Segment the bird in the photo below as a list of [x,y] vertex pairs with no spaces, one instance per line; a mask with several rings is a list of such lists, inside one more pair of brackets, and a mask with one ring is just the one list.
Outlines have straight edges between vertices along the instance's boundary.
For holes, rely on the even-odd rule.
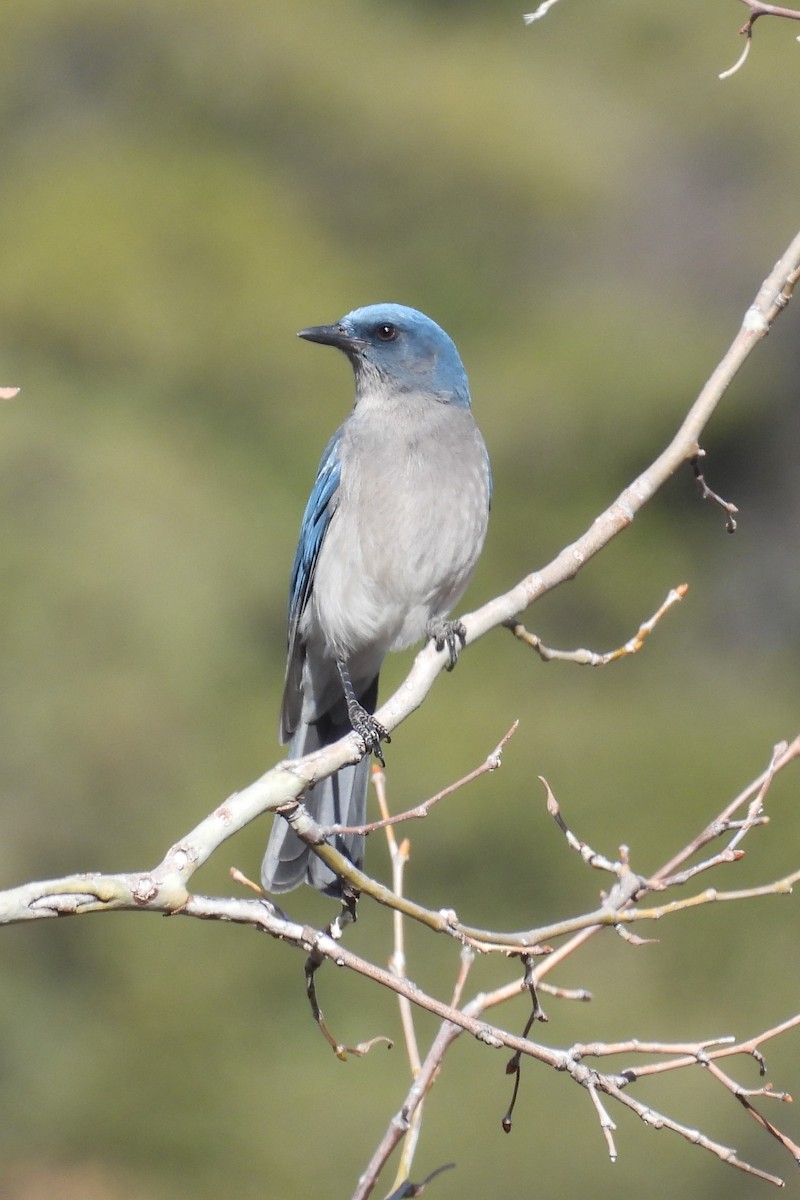
[[[339,349],[348,357],[355,376],[355,407],[326,444],[303,518],[290,581],[287,660],[280,723],[280,743],[290,742],[289,758],[297,758],[327,746],[355,729],[363,743],[363,758],[315,784],[303,798],[310,815],[321,825],[359,826],[365,823],[371,754],[383,762],[381,743],[391,739],[375,718],[380,668],[387,653],[430,639],[449,655],[450,670],[466,637],[462,623],[446,619],[469,582],[485,541],[492,494],[492,476],[487,448],[472,413],[467,375],[454,342],[438,324],[418,310],[396,303],[381,303],[355,309],[335,323],[300,330],[299,338]],[[282,893],[306,883],[337,899],[344,894],[340,878],[276,814],[260,875],[266,892]],[[364,855],[364,834],[336,834],[332,843],[360,870]]]

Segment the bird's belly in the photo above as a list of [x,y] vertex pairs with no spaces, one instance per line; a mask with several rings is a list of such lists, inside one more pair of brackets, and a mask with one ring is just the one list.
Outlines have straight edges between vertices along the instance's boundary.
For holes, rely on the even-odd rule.
[[488,486],[483,469],[461,479],[457,493],[431,489],[426,496],[409,491],[409,504],[390,506],[379,491],[370,499],[359,495],[357,521],[344,496],[328,531],[317,566],[312,603],[315,624],[333,655],[347,659],[366,649],[399,650],[423,639],[429,619],[446,615],[462,595],[481,551],[488,517]]

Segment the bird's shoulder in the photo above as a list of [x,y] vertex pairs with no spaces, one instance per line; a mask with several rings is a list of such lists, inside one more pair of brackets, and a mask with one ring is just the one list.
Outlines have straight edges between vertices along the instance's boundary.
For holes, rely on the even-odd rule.
[[325,534],[336,509],[341,478],[341,451],[344,438],[343,427],[339,428],[329,440],[321,458],[313,486],[303,516],[300,535],[291,574],[289,610],[290,645],[311,590],[315,568]]

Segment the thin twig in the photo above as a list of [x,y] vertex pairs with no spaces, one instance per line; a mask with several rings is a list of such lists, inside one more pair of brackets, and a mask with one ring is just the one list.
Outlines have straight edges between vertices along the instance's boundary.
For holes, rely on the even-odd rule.
[[327,837],[338,834],[368,834],[411,819],[427,817],[430,810],[437,803],[485,774],[496,771],[502,764],[502,754],[507,744],[518,729],[519,721],[515,720],[500,741],[479,766],[455,782],[449,785],[418,805],[401,813],[392,815],[382,810],[382,816],[380,820],[356,826],[333,825],[320,827],[320,833]]
[[[390,1155],[409,1127],[416,1111],[423,1102],[439,1073],[444,1056],[448,1048],[464,1030],[460,1025],[445,1019],[440,1027],[400,1109],[391,1119],[385,1133],[361,1177],[353,1194],[352,1200],[365,1200],[371,1193]],[[455,1012],[460,1002],[461,995],[472,960],[472,953],[466,947],[462,954],[461,965],[453,996]],[[479,1004],[473,1003],[464,1007],[463,1014],[470,1018],[479,1017],[481,1010]]]
[[762,1179],[779,1187],[784,1187],[784,1181],[779,1177],[759,1169],[739,1158],[733,1149],[715,1141],[704,1134],[698,1129],[686,1126],[636,1099],[618,1087],[605,1076],[602,1080],[602,1090],[630,1109],[649,1127],[655,1129],[669,1129],[693,1144],[713,1154],[721,1160],[745,1173]]
[[720,508],[726,515],[726,528],[729,533],[734,533],[737,528],[737,522],[735,518],[739,511],[738,507],[734,503],[726,501],[709,487],[701,470],[700,464],[706,453],[701,447],[690,463],[701,499],[706,500]]
[[[423,1100],[409,1119],[404,1136],[403,1148],[393,1188],[394,1193],[408,1182],[420,1131],[423,1109]],[[417,1078],[421,1068],[421,1061],[414,1023],[412,1005],[407,996],[398,995],[398,1004],[403,1032],[412,1078]],[[407,838],[399,845],[390,824],[386,824],[386,835],[392,869],[392,886],[396,894],[402,895],[404,874],[410,851],[410,844]],[[407,978],[403,915],[396,910],[392,915],[393,931],[393,949],[389,964],[390,970],[399,978]],[[389,813],[386,791],[386,776],[384,768],[373,768],[372,779],[377,794],[379,809],[383,817],[388,819]]]
[[510,630],[516,638],[535,649],[543,661],[567,661],[594,667],[603,666],[639,652],[643,647],[645,639],[652,631],[667,611],[684,597],[688,590],[688,584],[684,583],[671,590],[665,600],[653,616],[641,624],[636,634],[623,645],[611,651],[600,653],[584,648],[579,648],[569,651],[560,650],[546,646],[537,635],[529,632],[521,622],[514,617],[502,623]]
[[770,785],[776,773],[782,770],[800,755],[800,735],[790,743],[781,742],[774,750],[767,768],[724,808],[718,816],[695,838],[658,870],[653,880],[667,880],[672,877],[676,870],[696,854],[703,847],[728,831],[732,817],[756,794],[760,794],[763,801],[763,790],[765,783]]
[[[399,846],[390,827],[386,826],[386,834],[392,868],[393,891],[402,897],[404,869],[410,855],[410,844],[406,838]],[[399,997],[399,1006],[406,1047],[412,1075],[420,1069],[420,1057],[413,1024],[410,1004],[405,997]],[[393,949],[389,964],[391,970],[400,978],[406,978],[406,962],[403,917],[399,911],[393,911]],[[372,771],[372,781],[375,788],[380,812],[388,814],[386,794],[386,777],[384,768],[374,767]]]
[[541,0],[539,6],[534,12],[530,12],[523,15],[524,24],[531,24],[543,18],[557,2],[557,0]]
[[610,1161],[616,1162],[618,1155],[613,1136],[616,1126],[599,1097],[596,1083],[587,1083],[587,1089],[599,1118],[600,1126],[606,1140]]
[[800,11],[781,6],[765,3],[760,0],[741,0],[750,10],[750,15],[747,21],[739,30],[739,34],[746,39],[743,51],[739,58],[733,66],[719,74],[719,80],[727,79],[737,72],[744,64],[748,56],[752,40],[755,21],[761,16],[773,16],[793,20],[800,20]]
[[[638,1042],[622,1044],[609,1048],[612,1053],[655,1053],[679,1056],[668,1061],[626,1067],[622,1073],[630,1082],[650,1076],[684,1068],[699,1062],[701,1053],[709,1060],[717,1061],[736,1055],[748,1055],[761,1061],[759,1047],[765,1043],[788,1031],[800,1027],[800,1013],[749,1039],[737,1043],[733,1037],[719,1038],[691,1045],[648,1043]],[[586,1054],[598,1054],[597,1048],[585,1047]]]
[[[651,888],[658,889],[660,884],[674,875],[675,871],[702,847],[729,827],[731,817],[763,787],[765,780],[773,778],[775,774],[790,764],[800,753],[800,735],[786,747],[784,752],[777,756],[773,753],[769,767],[725,807],[715,820],[706,826],[705,830],[653,874],[648,881]],[[594,927],[588,926],[575,931],[562,945],[553,949],[551,954],[537,966],[537,984],[585,943],[600,932],[602,924]]]

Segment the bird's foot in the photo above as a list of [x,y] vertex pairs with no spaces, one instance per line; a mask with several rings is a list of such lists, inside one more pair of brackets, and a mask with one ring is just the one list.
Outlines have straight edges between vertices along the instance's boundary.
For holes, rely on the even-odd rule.
[[381,750],[381,742],[390,743],[391,739],[389,733],[357,699],[347,662],[343,659],[337,659],[337,665],[342,683],[350,723],[363,742],[365,755],[373,753],[384,768],[385,762]]
[[354,730],[362,740],[365,754],[374,754],[381,766],[385,767],[385,762],[381,749],[381,742],[391,743],[391,738],[384,726],[357,701],[348,702],[348,717]]
[[426,639],[434,642],[437,651],[448,650],[449,660],[446,669],[452,671],[457,661],[459,652],[466,644],[466,628],[460,620],[444,620],[440,618],[434,618],[429,621],[426,627]]

